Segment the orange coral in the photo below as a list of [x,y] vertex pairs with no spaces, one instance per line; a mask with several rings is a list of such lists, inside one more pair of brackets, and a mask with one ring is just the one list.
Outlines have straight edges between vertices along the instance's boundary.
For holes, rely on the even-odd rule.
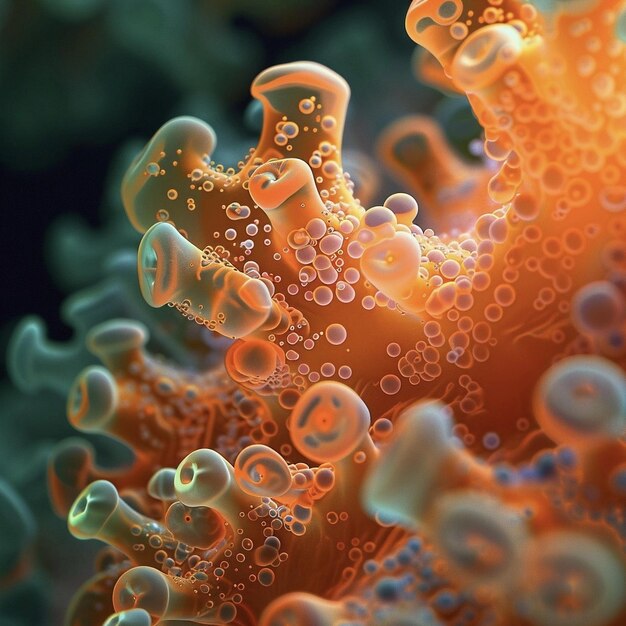
[[[486,156],[502,165],[496,173],[460,165],[448,152],[435,128],[423,119],[404,123],[426,143],[419,155],[395,150],[408,130],[390,131],[381,150],[413,183],[418,198],[436,208],[437,231],[419,228],[418,203],[408,194],[393,194],[380,206],[362,207],[341,164],[341,138],[350,89],[339,76],[319,64],[300,62],[269,68],[255,79],[251,92],[263,104],[263,130],[258,146],[233,170],[209,160],[216,141],[212,128],[192,118],[177,118],[160,129],[129,169],[122,189],[129,220],[144,234],[138,257],[142,293],[151,306],[173,305],[192,320],[234,340],[225,354],[225,368],[196,374],[159,361],[144,351],[145,331],[137,325],[117,320],[92,332],[91,347],[108,368],[92,367],[80,375],[69,400],[69,417],[78,429],[116,436],[131,445],[137,456],[132,470],[105,475],[93,468],[89,451],[75,444],[64,449],[53,465],[50,483],[58,510],[67,510],[74,535],[103,539],[125,554],[86,590],[102,599],[98,620],[118,611],[106,624],[154,624],[172,620],[204,624],[471,624],[618,626],[625,620],[623,558],[626,393],[625,362],[626,49],[617,32],[622,4],[608,0],[578,2],[567,11],[511,1],[416,0],[407,14],[407,33],[430,52],[453,87],[466,93],[485,132]],[[96,623],[78,599],[71,624]],[[114,582],[112,607],[103,599]]]

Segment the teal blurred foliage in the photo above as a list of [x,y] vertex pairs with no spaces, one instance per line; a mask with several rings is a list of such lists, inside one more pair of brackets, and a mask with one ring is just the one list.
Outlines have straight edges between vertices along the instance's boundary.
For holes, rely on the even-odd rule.
[[[259,108],[249,101],[249,86],[256,73],[272,64],[302,59],[324,63],[345,77],[353,89],[345,140],[347,148],[371,160],[377,134],[394,119],[412,112],[433,112],[443,124],[453,144],[463,153],[478,131],[464,98],[445,99],[434,89],[418,84],[412,73],[410,57],[414,47],[404,32],[405,1],[265,0],[0,0],[0,164],[3,180],[0,199],[5,215],[12,216],[4,249],[8,298],[4,336],[8,336],[7,367],[11,380],[0,384],[0,626],[45,626],[59,623],[73,591],[89,576],[97,546],[72,540],[63,521],[52,512],[47,493],[46,470],[51,454],[74,432],[65,418],[65,396],[78,371],[97,360],[85,348],[85,336],[92,326],[116,317],[142,321],[150,330],[150,349],[189,367],[206,368],[222,347],[217,340],[170,309],[150,309],[140,296],[136,274],[136,253],[139,237],[123,214],[119,192],[121,176],[149,133],[175,114],[193,115],[209,121],[219,134],[216,158],[228,165],[236,163],[255,141],[261,124]],[[129,462],[131,452],[97,437],[86,437],[94,448],[100,466]],[[16,323],[16,317],[31,309],[38,293],[46,307]],[[380,194],[399,188],[380,173]],[[56,314],[61,294],[70,294],[63,302],[60,321]],[[41,187],[52,175],[58,184],[53,188]],[[79,193],[92,200],[86,206],[77,200]],[[100,160],[81,157],[100,153]]]
[[[297,17],[299,21],[314,17],[327,2],[223,2],[214,0],[43,0],[5,0],[0,15],[0,84],[12,97],[0,100],[0,158],[7,167],[43,168],[61,158],[77,143],[87,141],[96,145],[118,141],[134,130],[139,115],[145,116],[148,125],[166,113],[174,114],[176,109],[201,117],[209,115],[218,125],[227,120],[233,100],[245,98],[250,80],[263,66],[263,40],[251,30],[237,27],[237,20],[259,20],[262,27],[289,28],[291,19]],[[240,140],[236,125],[224,124],[228,146]]]

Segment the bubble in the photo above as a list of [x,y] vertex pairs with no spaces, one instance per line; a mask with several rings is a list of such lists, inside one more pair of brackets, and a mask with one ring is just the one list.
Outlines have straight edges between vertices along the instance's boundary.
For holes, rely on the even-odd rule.
[[626,208],[626,185],[619,185],[606,187],[601,190],[599,196],[600,205],[606,210],[613,213],[623,212]]
[[401,348],[400,345],[394,342],[392,342],[387,345],[387,350],[386,348],[387,353],[389,356],[394,358],[399,356],[401,352]]
[[484,447],[488,450],[493,450],[497,449],[500,445],[500,437],[496,434],[498,433],[490,432],[483,435],[483,443]]
[[371,228],[375,228],[387,224],[396,224],[397,220],[393,212],[389,208],[378,206],[377,207],[373,207],[367,210],[364,216],[363,221],[365,225]]
[[516,196],[513,202],[513,208],[520,219],[527,221],[531,221],[537,218],[540,212],[540,208],[535,197],[528,193],[521,193]]
[[606,332],[615,327],[623,320],[626,314],[626,306],[621,292],[611,283],[607,281],[597,281],[589,283],[580,289],[575,295],[572,302],[572,315],[574,323],[579,330],[584,333],[599,333]]
[[315,250],[312,246],[308,246],[308,245],[300,249],[296,250],[296,258],[298,262],[304,265],[312,263],[316,256]]
[[307,233],[314,239],[319,240],[325,235],[327,228],[325,223],[322,219],[318,218],[313,218],[307,223],[306,228]]
[[462,22],[456,22],[450,26],[450,34],[453,38],[457,40],[461,40],[465,38],[468,34],[468,27]]
[[300,112],[306,115],[310,114],[314,111],[315,107],[315,103],[310,98],[304,98],[299,103],[299,108]]
[[329,378],[335,374],[335,367],[333,363],[322,363],[322,365],[320,368],[320,373],[327,378]]
[[405,193],[397,193],[388,197],[384,202],[384,206],[392,211],[400,224],[410,225],[417,216],[418,212],[418,205],[415,199],[411,196]]
[[333,129],[336,127],[337,123],[336,119],[334,116],[330,115],[326,115],[322,118],[321,123],[321,125],[323,129],[328,131]]
[[149,162],[146,167],[146,171],[149,176],[158,176],[161,168],[160,167],[158,163],[154,162]]
[[339,367],[338,372],[339,377],[343,380],[345,380],[349,379],[352,375],[352,370],[349,366],[345,365],[343,365]]
[[331,324],[326,328],[325,335],[328,342],[333,345],[340,345],[344,343],[347,337],[347,332],[344,326],[340,324],[335,323]]
[[271,343],[257,339],[251,339],[234,344],[227,353],[226,360],[226,366],[230,374],[237,380],[248,380],[252,382],[261,382],[266,380],[283,364],[284,358],[281,348]]
[[343,243],[343,238],[339,234],[333,233],[323,237],[319,243],[320,250],[325,254],[331,255],[338,251],[341,247]]
[[385,418],[378,418],[374,423],[372,427],[374,433],[376,437],[381,438],[388,437],[392,433],[393,429],[393,423],[389,419]]
[[327,306],[332,302],[333,298],[333,292],[329,287],[325,286],[315,287],[315,289],[313,292],[313,297],[316,303],[321,306]]
[[512,305],[514,303],[516,296],[515,290],[509,285],[498,285],[494,291],[494,296],[497,304],[503,307],[507,307]]
[[259,583],[265,587],[270,586],[274,583],[275,575],[271,569],[267,568],[262,568],[259,572],[257,576]]
[[286,135],[282,133],[277,133],[274,138],[275,143],[280,146],[284,146],[288,143],[288,139]]
[[289,138],[293,138],[297,136],[299,132],[299,126],[294,122],[289,121],[285,123],[282,128],[282,132]]
[[401,381],[398,376],[391,374],[383,376],[380,382],[380,386],[383,392],[388,395],[395,395],[400,390],[401,386]]
[[238,220],[247,219],[250,215],[251,212],[249,207],[244,205],[242,206],[237,202],[233,202],[227,206],[226,211],[226,215],[229,219],[234,221]]

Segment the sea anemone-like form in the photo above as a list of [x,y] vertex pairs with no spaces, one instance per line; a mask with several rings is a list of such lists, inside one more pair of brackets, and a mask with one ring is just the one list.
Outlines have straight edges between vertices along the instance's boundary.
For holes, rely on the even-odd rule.
[[[362,207],[341,161],[341,140],[350,88],[340,76],[320,65],[303,61],[272,67],[255,78],[251,93],[263,106],[263,129],[258,145],[233,169],[211,161],[217,137],[210,126],[192,117],[175,118],[159,130],[127,170],[122,191],[128,218],[143,235],[137,256],[142,296],[151,307],[174,306],[193,324],[230,339],[221,362],[200,369],[163,360],[145,348],[150,330],[141,323],[119,318],[95,326],[88,334],[88,348],[103,361],[80,372],[68,397],[68,416],[77,430],[108,435],[126,443],[136,454],[131,467],[103,472],[95,466],[91,449],[75,439],[59,448],[49,470],[53,501],[77,538],[97,538],[111,545],[100,561],[100,573],[83,587],[70,610],[69,625],[145,626],[162,623],[282,626],[352,624],[479,626],[621,626],[625,620],[626,393],[626,57],[624,4],[613,0],[527,3],[510,0],[415,0],[406,19],[408,34],[431,55],[421,62],[436,82],[465,93],[485,133],[485,153],[500,169],[456,167],[436,127],[419,117],[392,126],[381,141],[381,154],[437,211],[432,230],[419,227],[418,201],[403,192],[389,196],[381,206]],[[201,352],[192,335],[181,340]]]

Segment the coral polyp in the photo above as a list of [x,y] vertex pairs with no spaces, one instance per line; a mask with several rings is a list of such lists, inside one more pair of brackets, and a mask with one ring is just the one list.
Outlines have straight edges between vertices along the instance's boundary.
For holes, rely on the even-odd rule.
[[[405,18],[408,35],[424,49],[417,63],[426,80],[466,95],[485,137],[482,163],[466,164],[453,154],[435,123],[422,115],[397,121],[379,139],[379,156],[413,193],[392,193],[379,205],[363,205],[342,159],[342,138],[350,91],[345,80],[325,65],[301,61],[271,67],[257,76],[250,91],[263,108],[260,142],[233,168],[212,161],[218,135],[208,124],[192,117],[177,117],[160,128],[126,171],[121,192],[129,221],[143,235],[138,250],[138,280],[146,308],[174,307],[183,317],[150,326],[121,316],[91,325],[86,346],[101,362],[80,371],[69,391],[67,414],[76,430],[117,438],[135,453],[131,466],[101,470],[88,443],[74,439],[59,445],[49,467],[51,500],[75,537],[106,542],[97,575],[81,588],[67,614],[70,626],[145,626],[158,624],[496,626],[620,626],[626,622],[626,375],[626,51],[623,1],[414,0]],[[152,332],[195,356],[187,361],[166,358],[146,345]],[[31,355],[28,372],[49,368]],[[31,326],[15,346],[34,341]],[[428,227],[422,225],[421,204],[429,208]]]

